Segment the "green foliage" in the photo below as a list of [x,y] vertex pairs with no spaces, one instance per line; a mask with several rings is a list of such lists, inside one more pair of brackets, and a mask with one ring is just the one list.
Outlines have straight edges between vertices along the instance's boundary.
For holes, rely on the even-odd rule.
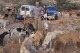
[[18,10],[21,6],[21,4],[20,3],[16,3],[15,6]]
[[76,10],[74,9],[79,9],[80,7],[78,4],[72,3],[71,4],[70,3],[68,7],[70,10],[73,9]]
[[55,0],[57,1],[57,5],[55,6],[59,9],[57,10],[63,10],[63,7],[66,2],[66,0]]
[[64,3],[65,5],[66,1],[67,0],[56,0],[57,2],[58,7],[59,6],[63,6]]
[[71,10],[74,9],[72,10],[80,9],[80,4],[74,3],[70,3],[69,1],[63,0],[55,0],[57,1],[57,5],[56,5],[59,10]]
[[29,4],[34,5],[36,4],[34,3],[41,0],[30,0],[29,3]]
[[0,6],[0,11],[2,11],[4,7],[1,3]]
[[80,5],[75,3],[67,3],[69,4],[65,4],[63,7],[64,10],[75,10],[80,9]]

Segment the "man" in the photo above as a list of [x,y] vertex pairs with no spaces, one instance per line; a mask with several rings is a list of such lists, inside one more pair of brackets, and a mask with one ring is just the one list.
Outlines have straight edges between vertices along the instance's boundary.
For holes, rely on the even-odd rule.
[[43,10],[44,9],[40,6],[39,2],[35,2],[35,7],[33,11],[34,16],[34,20],[35,28],[38,30],[41,26],[41,18]]

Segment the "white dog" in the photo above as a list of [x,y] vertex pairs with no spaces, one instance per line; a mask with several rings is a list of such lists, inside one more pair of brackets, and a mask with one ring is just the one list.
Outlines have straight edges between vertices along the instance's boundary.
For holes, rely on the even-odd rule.
[[58,30],[56,30],[52,32],[48,32],[47,35],[44,40],[42,46],[45,50],[47,46],[49,44],[51,40],[56,38],[58,35],[59,34],[63,34],[65,32]]
[[44,20],[43,22],[43,26],[47,31],[49,27],[47,20]]
[[7,20],[0,19],[1,28],[6,29]]
[[[13,37],[18,38],[20,44],[21,42],[21,38],[23,40],[26,36],[28,32],[23,30],[23,28],[18,27],[13,29],[12,29],[10,38],[15,38]],[[26,32],[27,32],[27,33],[26,34]],[[24,36],[25,36],[25,37],[24,38]]]

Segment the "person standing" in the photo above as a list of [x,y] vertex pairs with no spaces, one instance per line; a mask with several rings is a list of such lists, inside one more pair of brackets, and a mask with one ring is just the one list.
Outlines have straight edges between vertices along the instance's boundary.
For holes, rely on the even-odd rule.
[[37,30],[40,29],[41,25],[41,18],[43,10],[43,8],[41,7],[39,2],[35,2],[35,7],[33,11],[34,17],[34,21],[35,27]]

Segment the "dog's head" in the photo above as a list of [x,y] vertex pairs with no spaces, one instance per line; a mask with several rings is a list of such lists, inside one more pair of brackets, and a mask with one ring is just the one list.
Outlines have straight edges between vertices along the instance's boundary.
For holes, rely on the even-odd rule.
[[48,44],[42,44],[42,47],[45,51],[47,45]]
[[35,39],[33,42],[34,46],[38,47],[39,45],[39,41],[35,41]]
[[39,45],[39,38],[37,37],[33,37],[33,42],[34,46],[38,47]]
[[40,32],[41,31],[37,31],[35,34],[34,39],[33,37],[33,42],[35,46],[39,46],[41,37],[42,36]]

